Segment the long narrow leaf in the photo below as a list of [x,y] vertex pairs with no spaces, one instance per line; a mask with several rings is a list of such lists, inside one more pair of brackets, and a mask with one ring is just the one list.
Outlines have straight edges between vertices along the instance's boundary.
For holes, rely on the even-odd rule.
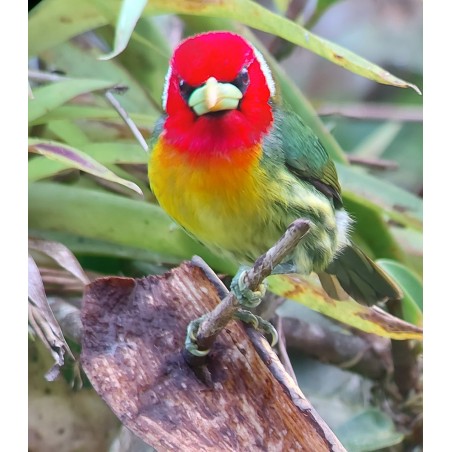
[[147,2],[147,0],[123,0],[123,1],[116,26],[116,31],[113,51],[105,55],[98,57],[101,60],[107,60],[115,57],[125,49]]
[[28,118],[29,122],[34,121],[77,96],[94,91],[108,88],[117,84],[111,81],[87,79],[70,79],[33,89],[34,98],[28,100]]
[[43,155],[50,159],[58,161],[68,165],[73,168],[77,168],[98,177],[118,183],[127,187],[142,195],[141,189],[134,183],[119,177],[92,158],[83,152],[79,150],[59,142],[50,141],[46,141],[39,139],[29,139],[29,147],[30,151]]
[[[338,65],[358,74],[381,83],[405,88],[410,87],[419,92],[418,88],[414,85],[394,76],[387,71],[350,51],[315,35],[296,23],[277,15],[260,5],[250,0],[231,0],[227,2],[208,2],[200,0],[154,0],[147,3],[144,12],[148,14],[163,14],[168,13],[227,18],[239,21],[249,26],[281,37],[289,41],[306,48]],[[31,18],[30,23],[29,42],[33,44],[29,50],[31,55],[35,55],[44,50],[87,30],[104,25],[109,21],[102,12],[86,0],[81,0],[77,2],[67,2],[63,0],[46,0]],[[115,14],[119,14],[122,3],[118,0],[111,0],[110,5]],[[45,37],[40,36],[44,28],[50,31]],[[72,19],[67,23],[68,15]]]
[[169,255],[183,259],[191,259],[193,255],[197,254],[204,258],[214,269],[229,274],[235,274],[238,265],[214,255],[198,242],[191,238],[168,217],[158,206],[142,201],[134,200],[109,193],[55,183],[40,182],[29,184],[29,228],[65,232],[80,236],[109,242],[150,251],[164,255]]
[[422,329],[397,318],[377,308],[364,306],[352,300],[339,301],[332,299],[326,295],[322,289],[315,287],[304,279],[297,276],[287,275],[276,275],[267,278],[269,290],[276,294],[298,302],[316,311],[363,331],[381,336],[399,340],[410,339],[422,340]]

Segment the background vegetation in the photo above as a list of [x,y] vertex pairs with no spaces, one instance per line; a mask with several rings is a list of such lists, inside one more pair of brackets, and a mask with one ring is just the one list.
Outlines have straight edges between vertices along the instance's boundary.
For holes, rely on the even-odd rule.
[[[278,81],[282,98],[312,126],[337,164],[346,206],[356,219],[354,239],[392,274],[406,293],[401,306],[387,306],[391,314],[422,327],[422,98],[409,84],[422,89],[422,2],[416,0],[266,1],[258,3],[236,0],[224,4],[184,1],[127,2],[98,0],[92,1],[44,0],[29,13],[29,224],[32,265],[29,275],[34,292],[30,337],[29,450],[107,450],[118,445],[119,422],[85,381],[82,391],[72,392],[69,383],[74,377],[73,365],[63,367],[63,377],[49,384],[42,378],[52,365],[52,358],[35,335],[47,336],[46,295],[53,309],[79,307],[84,283],[101,275],[141,276],[162,273],[195,254],[201,255],[218,272],[232,275],[236,266],[211,254],[186,235],[161,211],[148,187],[146,164],[149,157],[111,103],[116,98],[147,140],[160,113],[162,87],[172,49],[185,36],[212,29],[235,30],[252,40],[265,54]],[[422,349],[418,341],[393,341],[357,330],[358,325],[338,323],[296,302],[288,301],[276,311],[283,325],[293,369],[303,391],[349,451],[420,449],[422,442]],[[62,327],[74,355],[79,352],[77,337]],[[128,87],[122,95],[108,90],[119,85]],[[353,342],[353,357],[344,352]],[[53,346],[54,361],[62,360]],[[46,319],[40,323],[37,312]]]

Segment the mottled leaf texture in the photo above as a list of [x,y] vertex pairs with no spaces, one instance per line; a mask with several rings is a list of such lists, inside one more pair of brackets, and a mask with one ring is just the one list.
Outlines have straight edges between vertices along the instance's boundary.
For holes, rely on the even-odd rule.
[[66,351],[73,360],[74,358],[64,338],[62,331],[49,306],[39,270],[33,258],[29,255],[28,262],[28,269],[29,273],[28,278],[28,294],[29,302],[28,306],[29,316],[29,322],[35,332],[50,351],[55,361],[54,365],[49,371],[45,377],[49,380],[53,380],[59,375],[59,369],[64,363],[64,354]]
[[323,314],[363,331],[383,337],[399,340],[413,339],[422,341],[423,329],[393,316],[376,306],[370,307],[364,306],[351,299],[341,301],[330,298],[322,289],[317,287],[308,279],[292,275],[274,275],[267,278],[269,290],[276,294],[295,301]]
[[82,344],[82,365],[93,386],[127,428],[147,443],[160,451],[215,451],[296,450],[345,451],[332,432],[299,391],[296,404],[291,390],[284,389],[268,369],[272,362],[265,363],[260,359],[242,327],[233,321],[218,337],[206,362],[214,383],[210,388],[200,381],[186,364],[182,355],[187,323],[212,309],[219,301],[216,291],[200,268],[184,262],[180,267],[160,276],[151,276],[141,279],[111,277],[98,279],[86,287],[81,315],[84,329]]

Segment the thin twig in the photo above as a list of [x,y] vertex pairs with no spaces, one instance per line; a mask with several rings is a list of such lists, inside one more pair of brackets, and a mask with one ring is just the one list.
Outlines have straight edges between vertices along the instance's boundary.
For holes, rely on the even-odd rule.
[[277,315],[277,324],[276,328],[278,333],[279,338],[278,347],[280,358],[287,372],[292,378],[297,385],[298,385],[297,379],[289,357],[287,351],[286,345],[286,341],[281,317]]
[[115,98],[109,89],[105,94],[105,96],[108,101],[118,113],[124,121],[131,131],[134,136],[137,140],[143,149],[147,152],[149,152],[149,148],[143,136],[136,125],[130,117],[126,111],[121,105],[119,101]]
[[367,157],[363,157],[354,155],[348,155],[348,160],[350,163],[364,166],[376,169],[390,170],[394,170],[399,168],[399,164],[396,162],[391,160],[377,159]]
[[[104,95],[107,100],[117,112],[129,128],[134,136],[145,151],[148,152],[149,148],[143,136],[136,125],[117,99],[113,96],[113,92],[122,93],[128,89],[128,87],[124,85],[119,84],[112,88],[106,89]],[[34,70],[28,70],[28,78],[37,82],[56,82],[70,80],[74,78],[58,74]]]
[[317,113],[321,116],[330,116],[335,115],[357,119],[370,120],[389,120],[405,122],[423,122],[423,111],[421,106],[399,106],[391,104],[363,103],[353,103],[351,104],[331,104],[323,105],[317,109]]
[[283,317],[282,322],[282,327],[287,345],[290,349],[299,351],[315,359],[343,368],[347,366],[348,370],[374,380],[382,380],[393,371],[391,353],[391,348],[389,339],[350,329],[338,329],[333,321],[325,318],[317,320],[310,318],[309,321],[299,318]]
[[68,80],[71,78],[69,77],[55,73],[51,73],[43,71],[29,69],[28,72],[28,78],[31,80],[38,82],[56,82],[61,81]]
[[[310,226],[308,220],[298,219],[291,224],[284,234],[274,246],[267,252],[257,259],[253,267],[245,272],[243,276],[243,282],[246,289],[256,290],[266,277],[270,275],[274,267],[280,263],[295,247],[309,230]],[[203,317],[198,329],[196,342],[200,350],[209,350],[218,334],[227,324],[233,317],[240,306],[239,302],[232,292],[229,292],[215,309]]]

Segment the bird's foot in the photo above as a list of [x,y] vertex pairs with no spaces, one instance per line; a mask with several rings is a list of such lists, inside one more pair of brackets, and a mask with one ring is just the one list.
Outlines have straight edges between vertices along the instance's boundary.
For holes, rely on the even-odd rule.
[[276,330],[273,325],[269,322],[254,314],[249,311],[243,309],[239,309],[234,315],[234,318],[243,321],[243,322],[251,325],[255,329],[263,334],[271,337],[271,346],[273,347],[278,341],[278,334]]
[[266,291],[265,283],[260,284],[258,289],[254,291],[248,288],[244,280],[245,273],[250,267],[245,266],[241,266],[236,274],[233,279],[230,287],[231,291],[238,300],[241,305],[247,308],[253,308],[259,305]]
[[189,323],[187,330],[185,341],[185,349],[190,353],[195,356],[200,357],[204,357],[209,353],[210,349],[204,350],[200,350],[197,344],[196,339],[200,324],[204,320],[204,316],[194,320]]

